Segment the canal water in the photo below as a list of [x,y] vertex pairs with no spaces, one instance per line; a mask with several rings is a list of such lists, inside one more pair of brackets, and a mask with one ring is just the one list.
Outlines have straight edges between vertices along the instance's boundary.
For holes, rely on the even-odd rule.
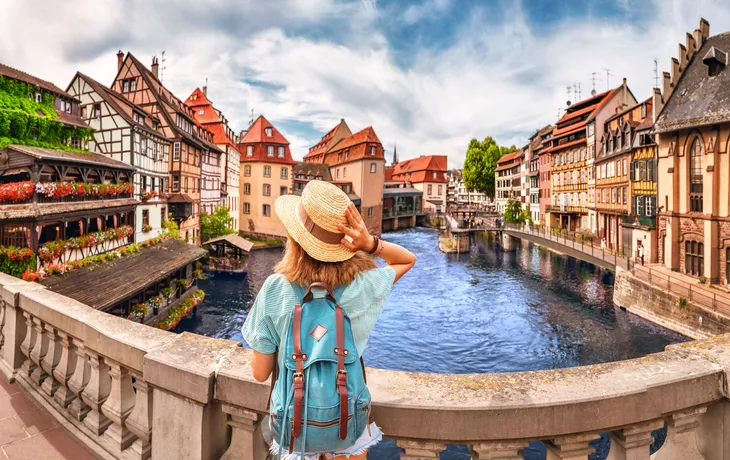
[[[479,238],[469,254],[444,254],[438,251],[438,234],[436,230],[417,228],[382,235],[385,239],[406,247],[419,257],[416,266],[393,287],[385,309],[372,334],[364,356],[367,366],[387,369],[444,373],[509,372],[562,368],[634,358],[662,350],[669,344],[684,341],[684,337],[614,307],[612,301],[614,276],[610,272],[525,242],[516,252],[505,253],[484,239]],[[183,320],[177,328],[213,337],[241,340],[241,328],[257,291],[281,256],[281,249],[255,251],[251,256],[248,275],[217,274],[199,283],[207,295],[195,317]],[[393,442],[384,441],[369,457],[384,460],[397,459],[398,451]],[[466,460],[470,457],[464,446],[450,446],[441,459]],[[531,460],[544,458],[544,446],[534,442],[526,458]],[[608,441],[604,440],[598,451],[605,451]],[[605,457],[599,452],[596,459]]]

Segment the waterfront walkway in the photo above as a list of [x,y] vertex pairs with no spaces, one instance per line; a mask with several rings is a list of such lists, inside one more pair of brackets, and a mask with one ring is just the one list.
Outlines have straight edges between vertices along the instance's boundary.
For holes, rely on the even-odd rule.
[[74,460],[93,460],[97,458],[59,426],[55,420],[43,409],[33,402],[28,393],[16,383],[10,384],[0,375],[0,460],[61,460],[65,459]]

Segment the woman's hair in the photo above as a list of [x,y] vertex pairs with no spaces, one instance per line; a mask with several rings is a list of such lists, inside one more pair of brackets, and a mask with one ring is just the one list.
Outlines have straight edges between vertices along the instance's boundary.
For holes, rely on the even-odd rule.
[[289,235],[284,256],[273,271],[282,275],[290,282],[294,282],[306,286],[313,282],[322,282],[334,289],[337,285],[350,284],[358,274],[377,267],[373,259],[362,252],[357,252],[351,259],[341,262],[323,262],[315,259],[308,255],[294,239]]

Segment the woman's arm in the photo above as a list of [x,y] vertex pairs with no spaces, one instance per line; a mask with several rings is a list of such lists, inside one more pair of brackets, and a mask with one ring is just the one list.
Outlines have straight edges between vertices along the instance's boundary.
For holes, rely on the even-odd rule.
[[252,372],[254,379],[260,382],[265,382],[270,376],[273,371],[275,363],[275,354],[264,354],[253,350],[252,367]]
[[[370,235],[359,213],[352,203],[346,211],[346,215],[350,228],[339,224],[339,230],[352,238],[352,243],[344,238],[341,242],[345,247],[354,252],[359,250],[368,252],[374,248],[376,241],[374,237]],[[394,269],[396,274],[395,279],[396,282],[407,272],[413,267],[416,262],[416,256],[406,249],[396,244],[379,240],[383,247],[379,255],[388,265]]]

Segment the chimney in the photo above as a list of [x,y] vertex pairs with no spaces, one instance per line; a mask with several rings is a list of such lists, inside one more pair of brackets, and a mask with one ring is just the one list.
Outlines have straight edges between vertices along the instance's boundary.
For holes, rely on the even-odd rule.
[[654,88],[652,99],[652,121],[655,122],[662,109],[664,105],[664,101],[661,93],[659,88]]
[[701,43],[698,43],[698,49],[706,42],[710,35],[710,25],[708,21],[705,19],[703,17],[700,21],[700,33],[701,39],[702,37]]
[[671,75],[671,80],[672,86],[675,86],[679,79],[681,75],[680,66],[680,64],[677,58],[672,58]]
[[666,99],[664,100],[668,99],[672,92],[673,88],[672,86],[670,73],[666,72],[663,72],[662,96]]
[[207,97],[207,85],[205,86],[203,86],[202,89],[203,94]]
[[123,65],[124,54],[120,49],[117,54],[118,64],[118,71],[121,70],[122,65]]
[[688,61],[691,60],[697,50],[696,48],[696,44],[695,39],[693,35],[687,32],[686,37],[686,41],[687,57]]
[[687,58],[687,49],[681,42],[678,46],[679,65],[678,69],[679,73],[676,77],[675,83],[677,81],[686,67],[687,61],[686,56]]
[[153,57],[152,59],[152,63],[151,70],[155,78],[159,78],[158,71],[159,73],[159,66],[157,57]]

